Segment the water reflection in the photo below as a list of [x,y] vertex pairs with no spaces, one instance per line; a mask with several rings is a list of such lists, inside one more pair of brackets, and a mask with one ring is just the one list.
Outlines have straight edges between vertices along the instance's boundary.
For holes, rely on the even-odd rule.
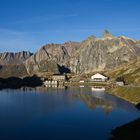
[[137,118],[140,115],[138,110],[131,104],[120,99],[105,93],[106,92],[102,90],[98,91],[92,90],[92,87],[87,87],[82,88],[78,87],[64,88],[57,88],[53,87],[49,88],[43,87],[39,87],[35,88],[24,88],[17,90],[6,90],[0,91],[0,139],[10,139],[19,140],[32,139],[43,140],[47,139],[51,140],[62,139],[60,140],[77,139],[83,140],[88,139],[94,139],[101,140],[109,138],[109,132],[114,128],[130,121]]
[[[70,89],[71,92],[68,93],[69,97],[81,100],[84,102],[87,107],[93,110],[100,108],[102,108],[105,114],[108,114],[117,108],[122,108],[127,111],[129,112],[130,111],[138,112],[139,110],[133,105],[123,100],[112,95],[110,95],[105,92],[105,88],[103,87],[98,87],[100,88],[96,87],[97,88],[93,87],[90,87],[92,88],[88,88]],[[76,89],[79,92],[75,92]]]
[[63,85],[47,85],[44,87],[49,88],[53,88],[64,89],[67,87]]
[[[55,95],[55,96],[52,96],[58,98],[58,102],[61,96],[61,101],[59,102],[63,103],[66,100],[68,104],[75,101],[75,99],[77,99],[85,103],[85,105],[89,108],[93,110],[100,108],[102,108],[105,114],[108,114],[117,108],[122,108],[126,110],[127,111],[136,111],[137,113],[138,109],[135,106],[123,100],[112,95],[107,94],[104,87],[86,87],[88,88],[82,87],[73,87],[69,88],[64,86],[61,86],[57,87],[47,87],[27,88],[23,88],[19,89],[21,95],[21,93],[23,93],[27,94],[28,93],[34,93],[38,94],[43,93],[50,95]],[[10,90],[5,91],[8,93],[9,91]],[[19,90],[15,90],[16,93]],[[58,93],[58,96],[56,96],[57,95]],[[11,93],[11,90],[10,91]]]
[[95,91],[105,91],[105,87],[95,86],[90,88],[92,89],[90,90]]

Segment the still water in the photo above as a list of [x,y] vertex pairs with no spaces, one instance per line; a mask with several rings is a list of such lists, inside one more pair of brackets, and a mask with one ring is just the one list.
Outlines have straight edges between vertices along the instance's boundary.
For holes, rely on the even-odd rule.
[[106,94],[104,90],[94,90],[94,88],[83,88],[78,87],[76,88],[61,89],[49,88],[27,89],[13,90],[4,90],[0,91],[0,140],[63,140],[105,140],[109,138],[111,130],[117,127],[134,120],[140,117],[140,111],[130,104],[118,98],[111,95]]

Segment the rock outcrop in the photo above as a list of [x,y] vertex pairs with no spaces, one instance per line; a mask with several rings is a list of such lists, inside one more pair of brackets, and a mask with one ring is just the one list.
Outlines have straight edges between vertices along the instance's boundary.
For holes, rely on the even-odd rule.
[[103,38],[113,38],[113,35],[109,33],[111,32],[107,31],[109,30],[105,30],[103,33]]

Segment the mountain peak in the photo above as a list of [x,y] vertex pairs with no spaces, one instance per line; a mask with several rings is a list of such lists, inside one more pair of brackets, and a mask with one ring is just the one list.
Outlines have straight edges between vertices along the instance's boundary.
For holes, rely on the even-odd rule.
[[104,30],[103,34],[103,38],[113,38],[113,36],[108,30]]
[[96,36],[92,35],[87,38],[88,40],[92,40],[96,39]]

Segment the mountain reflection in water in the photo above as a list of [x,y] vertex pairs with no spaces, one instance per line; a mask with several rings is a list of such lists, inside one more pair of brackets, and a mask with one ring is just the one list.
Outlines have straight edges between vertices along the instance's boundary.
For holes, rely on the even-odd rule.
[[105,92],[105,87],[97,87],[99,86],[93,87],[86,87],[88,88],[82,87],[73,87],[69,88],[65,86],[56,86],[58,87],[53,86],[55,87],[50,87],[46,88],[42,87],[34,88],[25,88],[19,89],[26,92],[29,91],[35,91],[41,93],[54,94],[52,95],[57,94],[55,95],[59,94],[59,98],[61,93],[61,97],[67,99],[67,101],[72,101],[69,99],[78,99],[84,102],[87,107],[94,110],[94,109],[98,108],[102,108],[105,113],[109,113],[115,109],[116,108],[122,108],[128,111],[134,110],[137,112],[138,110],[135,106],[122,99],[115,97],[117,96],[110,95]]
[[[84,88],[78,88],[78,90],[80,92],[76,92],[75,93],[73,88],[73,91],[69,93],[69,96],[73,98],[76,98],[81,100],[86,104],[88,108],[93,109],[93,110],[98,108],[102,108],[105,114],[107,114],[114,110],[116,108],[122,108],[128,111],[135,110],[137,112],[138,110],[131,104],[123,100],[112,95],[107,94],[104,89],[106,88],[102,87],[99,87],[99,90],[98,87],[94,87],[94,89],[97,89],[95,90],[94,91],[92,86],[90,90],[90,88],[82,89]],[[77,89],[77,88],[75,89],[76,91]]]

